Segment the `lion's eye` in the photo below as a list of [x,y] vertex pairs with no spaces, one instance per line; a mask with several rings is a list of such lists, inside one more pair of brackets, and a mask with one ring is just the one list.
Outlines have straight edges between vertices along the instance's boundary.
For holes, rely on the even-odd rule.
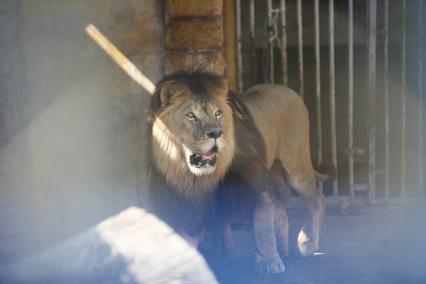
[[190,112],[186,114],[186,118],[190,120],[195,120],[196,118],[195,114],[192,112]]
[[217,110],[215,113],[215,117],[218,118],[222,117],[223,112],[221,111],[223,110]]

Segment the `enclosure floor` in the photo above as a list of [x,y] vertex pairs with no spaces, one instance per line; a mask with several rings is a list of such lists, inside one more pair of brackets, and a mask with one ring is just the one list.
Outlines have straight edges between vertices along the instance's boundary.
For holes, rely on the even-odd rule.
[[[247,231],[235,231],[234,236],[237,248],[234,256],[223,256],[219,253],[210,253],[207,257],[207,261],[221,283],[292,283],[296,284],[343,283],[347,284],[374,283],[426,283],[426,207],[424,203],[417,203],[406,205],[378,205],[360,208],[345,216],[338,214],[337,210],[328,209],[322,234],[321,250],[323,254],[308,258],[301,258],[296,255],[293,248],[291,255],[285,259],[286,273],[268,276],[261,276],[253,274],[253,241]],[[291,228],[297,227],[300,223],[302,213],[295,208],[289,211]],[[293,228],[291,235],[293,243],[295,242],[295,233]]]

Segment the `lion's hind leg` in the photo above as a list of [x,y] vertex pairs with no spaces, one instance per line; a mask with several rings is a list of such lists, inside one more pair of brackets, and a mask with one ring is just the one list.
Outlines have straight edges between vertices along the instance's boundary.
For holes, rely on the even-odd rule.
[[313,255],[319,248],[320,232],[325,210],[323,193],[319,192],[316,186],[316,180],[315,171],[313,171],[297,172],[288,171],[290,184],[300,195],[307,207],[309,215],[306,225],[301,230],[298,236],[298,246],[300,253],[304,256]]
[[277,241],[277,245],[278,251],[281,257],[287,257],[289,252],[289,225],[287,213],[285,209],[284,204],[278,203],[275,207],[275,218],[274,222],[275,226],[275,232]]
[[280,161],[279,160],[275,160],[271,168],[271,177],[273,181],[274,185],[274,190],[276,197],[274,201],[275,203],[275,231],[277,242],[277,246],[279,253],[282,257],[287,257],[289,252],[289,223],[285,205],[286,200],[288,200],[291,194],[286,181],[287,174]]

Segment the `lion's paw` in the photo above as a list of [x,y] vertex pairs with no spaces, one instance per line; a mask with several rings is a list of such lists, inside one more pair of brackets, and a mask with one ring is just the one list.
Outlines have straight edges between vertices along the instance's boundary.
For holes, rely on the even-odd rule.
[[281,259],[278,257],[271,259],[266,259],[258,258],[255,264],[255,267],[256,273],[261,274],[270,274],[281,273],[285,272],[285,266]]
[[307,241],[303,242],[298,242],[298,246],[300,254],[304,257],[312,256],[315,254],[316,250],[313,243],[310,241]]
[[297,241],[298,247],[300,254],[304,257],[313,256],[317,249],[312,241],[303,230],[301,230],[298,236],[298,240]]

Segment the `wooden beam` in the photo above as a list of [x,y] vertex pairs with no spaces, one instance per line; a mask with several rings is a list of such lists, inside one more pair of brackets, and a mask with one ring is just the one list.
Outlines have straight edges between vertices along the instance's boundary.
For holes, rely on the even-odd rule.
[[223,14],[224,30],[224,47],[225,65],[226,63],[225,71],[225,75],[228,80],[230,89],[235,90],[237,89],[236,76],[236,55],[235,28],[236,24],[235,9],[235,4],[233,0],[224,0],[224,10]]

